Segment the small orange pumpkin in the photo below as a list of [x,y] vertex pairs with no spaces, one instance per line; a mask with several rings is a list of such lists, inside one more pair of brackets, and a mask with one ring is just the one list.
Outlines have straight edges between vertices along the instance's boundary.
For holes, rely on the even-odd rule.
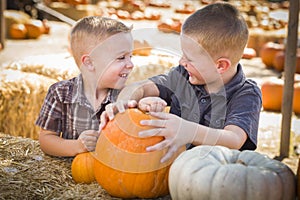
[[260,52],[259,54],[263,63],[265,64],[267,68],[272,68],[273,66],[273,61],[275,56],[277,52],[282,51],[284,50],[284,46],[285,45],[272,42],[268,42],[264,44],[260,50]]
[[33,20],[33,19],[28,22],[24,24],[27,30],[27,37],[30,39],[35,39],[39,37],[43,34],[45,30],[44,31],[44,26],[41,20]]
[[150,115],[144,113],[137,109],[128,109],[123,113],[118,113],[113,120],[108,123],[101,133],[96,146],[94,171],[96,180],[111,196],[122,198],[154,198],[166,195],[169,193],[168,184],[168,174],[170,165],[183,148],[171,159],[164,163],[160,163],[161,157],[165,154],[167,149],[164,149],[160,151],[147,152],[145,147],[153,145],[163,140],[163,137],[157,136],[146,138],[138,138],[138,132],[140,131],[149,129],[150,127],[140,125],[140,121],[144,119],[152,119]]
[[90,183],[94,181],[95,181],[94,170],[94,157],[92,152],[84,152],[86,153],[81,153],[75,156],[74,160],[72,162],[71,168],[72,176],[75,182],[78,183]]
[[23,25],[25,24],[12,24],[10,27],[9,34],[10,38],[15,39],[26,39],[27,35],[27,30],[25,26]]

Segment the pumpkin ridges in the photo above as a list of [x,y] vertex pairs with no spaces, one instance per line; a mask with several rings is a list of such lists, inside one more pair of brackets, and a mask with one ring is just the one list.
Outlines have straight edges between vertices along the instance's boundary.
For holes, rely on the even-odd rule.
[[163,140],[163,137],[157,137],[159,136],[148,138],[138,138],[132,137],[128,135],[123,132],[119,131],[119,128],[115,121],[111,121],[113,122],[108,124],[107,125],[103,130],[101,134],[105,134],[107,138],[111,141],[111,143],[119,147],[120,148],[130,152],[139,153],[146,153],[146,147],[151,146]]
[[[217,200],[248,199],[264,200],[269,199],[295,199],[295,186],[296,184],[294,172],[285,164],[253,151],[244,151],[232,150],[228,151],[228,148],[221,146],[216,146],[212,148],[205,145],[201,145],[183,153],[175,160],[170,169],[169,176],[169,185],[171,198],[174,200],[189,199],[212,199]],[[217,151],[229,152],[227,156],[234,156],[234,159],[230,159],[232,162],[224,164],[222,155],[214,152]],[[239,157],[247,166],[236,163],[237,157]],[[217,160],[213,161],[210,159],[215,155],[220,155]],[[171,178],[178,175],[177,181],[172,181]],[[200,154],[205,155],[205,151],[208,155],[213,154],[213,156],[199,156]],[[185,188],[183,184],[189,184]],[[252,165],[248,162],[254,163]],[[212,188],[211,191],[208,187]]]
[[[142,198],[155,198],[159,196],[163,196],[168,194],[168,186],[166,177],[163,176],[168,173],[169,167],[163,168],[158,170],[154,172],[145,173],[141,174],[133,173],[128,173],[115,170],[103,164],[99,161],[95,160],[94,166],[97,171],[95,174],[95,178],[100,185],[107,190],[110,195],[118,197],[127,198],[133,198],[137,197]],[[116,183],[109,180],[115,180],[120,179],[119,185],[113,185]],[[108,175],[106,177],[100,176],[102,172]],[[153,185],[156,185],[155,191],[153,188]],[[138,183],[137,184],[135,188],[134,183]],[[143,183],[143,186],[141,187],[140,183]],[[155,183],[159,182],[159,184]]]

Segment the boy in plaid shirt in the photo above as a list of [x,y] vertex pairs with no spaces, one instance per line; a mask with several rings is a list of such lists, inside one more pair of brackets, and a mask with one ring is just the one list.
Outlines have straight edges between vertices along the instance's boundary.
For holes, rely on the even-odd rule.
[[131,60],[133,45],[133,41],[131,33],[131,28],[116,20],[97,16],[93,16],[83,18],[76,23],[71,31],[70,44],[71,50],[75,61],[81,72],[78,76],[71,79],[58,82],[52,85],[49,89],[36,123],[41,129],[39,139],[41,149],[47,154],[55,156],[74,156],[77,154],[88,151],[94,151],[99,134],[99,130],[100,116],[107,104],[115,101],[120,89],[124,87],[127,78],[133,67]]

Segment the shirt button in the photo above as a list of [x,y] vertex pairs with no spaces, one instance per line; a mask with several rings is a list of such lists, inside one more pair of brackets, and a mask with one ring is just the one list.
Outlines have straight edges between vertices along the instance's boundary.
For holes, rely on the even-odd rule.
[[205,99],[201,99],[201,103],[204,103],[202,104],[206,103],[206,100]]
[[220,124],[220,120],[216,120],[216,124],[220,125],[218,124]]

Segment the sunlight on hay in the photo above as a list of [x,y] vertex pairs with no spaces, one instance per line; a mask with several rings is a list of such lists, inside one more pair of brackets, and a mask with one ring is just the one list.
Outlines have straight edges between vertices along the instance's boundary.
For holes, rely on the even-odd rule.
[[6,133],[10,133],[11,135],[28,137],[36,139],[38,136],[38,127],[34,127],[34,123],[37,118],[39,112],[45,96],[49,86],[55,82],[55,80],[50,78],[33,73],[29,73],[23,72],[16,70],[11,70],[7,69],[0,72],[0,131]]

